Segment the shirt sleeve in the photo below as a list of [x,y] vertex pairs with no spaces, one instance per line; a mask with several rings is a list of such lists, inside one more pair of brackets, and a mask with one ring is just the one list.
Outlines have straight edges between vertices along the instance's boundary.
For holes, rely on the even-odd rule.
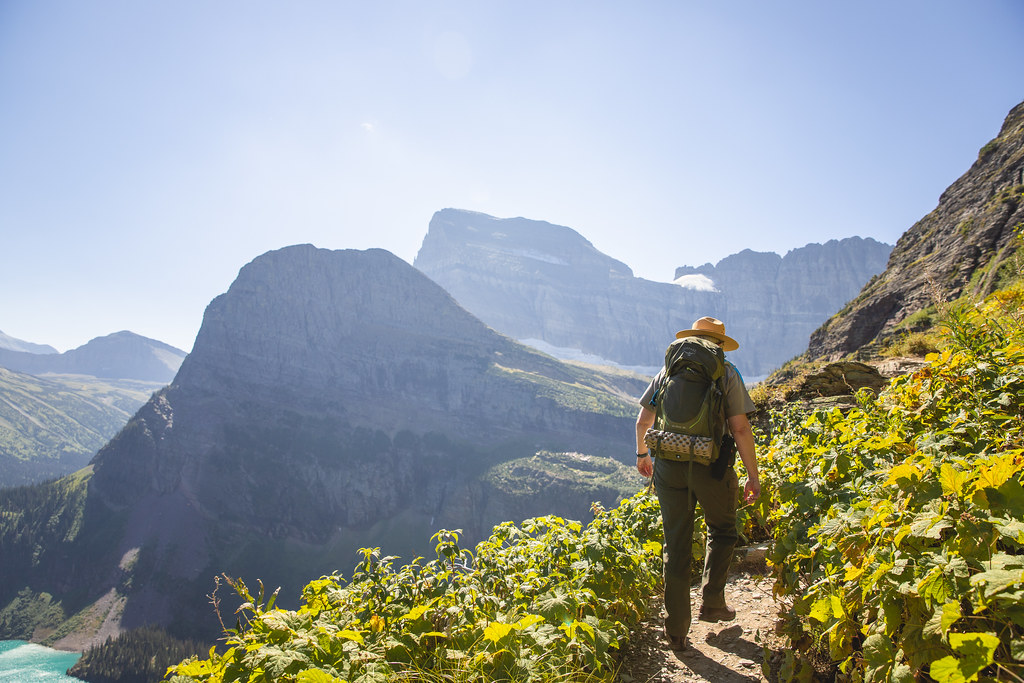
[[657,388],[660,386],[663,369],[653,378],[644,393],[638,401],[641,406],[651,409],[655,409],[657,404],[656,399]]
[[742,414],[748,414],[757,410],[748,393],[740,373],[731,362],[726,361],[726,380],[725,385],[726,401],[726,416],[731,417]]

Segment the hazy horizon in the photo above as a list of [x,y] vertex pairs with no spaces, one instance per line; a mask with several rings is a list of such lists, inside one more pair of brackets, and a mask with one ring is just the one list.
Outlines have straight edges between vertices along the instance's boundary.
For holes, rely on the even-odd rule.
[[89,3],[5,3],[0,6],[0,142],[0,221],[6,238],[0,262],[0,329],[12,337],[64,351],[125,328],[189,351],[208,302],[226,290],[242,266],[266,251],[304,242],[328,249],[384,248],[412,264],[434,212],[449,207],[545,221],[572,228],[643,278],[669,282],[678,266],[711,263],[746,249],[783,253],[808,244],[860,235],[890,244],[936,206],[940,193],[970,168],[982,146],[997,134],[1006,113],[1024,97],[1019,85],[1024,5],[1008,0],[969,4],[918,0],[831,5],[805,0],[779,5],[750,0],[709,6],[693,2],[511,4],[489,1],[359,3],[316,0],[298,6],[269,2],[142,4],[116,0]]

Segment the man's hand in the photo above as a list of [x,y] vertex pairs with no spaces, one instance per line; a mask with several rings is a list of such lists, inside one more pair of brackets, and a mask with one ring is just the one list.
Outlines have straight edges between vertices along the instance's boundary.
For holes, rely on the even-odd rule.
[[748,478],[744,487],[744,501],[749,504],[754,502],[760,496],[760,487],[759,482]]
[[653,462],[649,454],[637,458],[637,469],[640,474],[645,477],[651,477],[653,474]]

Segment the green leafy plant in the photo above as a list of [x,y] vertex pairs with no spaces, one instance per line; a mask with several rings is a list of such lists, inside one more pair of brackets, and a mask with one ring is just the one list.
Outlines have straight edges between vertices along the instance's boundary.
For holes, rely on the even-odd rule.
[[1020,316],[1024,292],[1011,287],[976,307],[963,305],[944,312],[945,346],[922,370],[896,380],[877,398],[861,393],[858,407],[844,415],[837,410],[778,415],[765,456],[761,510],[775,538],[769,558],[775,577],[775,592],[786,605],[781,627],[793,645],[782,668],[782,680],[809,680],[815,654],[825,652],[852,681],[936,680],[945,683],[980,680],[1024,680],[1024,380],[1024,330]]
[[661,523],[656,499],[640,493],[609,511],[596,506],[589,526],[552,516],[496,526],[491,536],[472,551],[459,547],[459,531],[443,530],[434,535],[436,559],[395,566],[396,557],[381,557],[380,549],[365,549],[349,583],[336,573],[310,582],[303,590],[301,608],[293,611],[275,608],[276,595],[266,596],[262,586],[255,596],[240,579],[228,582],[242,600],[236,627],[225,629],[227,649],[219,654],[214,648],[206,659],[193,658],[168,669],[170,682],[295,681],[299,682],[413,680],[500,681],[613,680],[615,653],[644,614],[647,599],[661,581]]

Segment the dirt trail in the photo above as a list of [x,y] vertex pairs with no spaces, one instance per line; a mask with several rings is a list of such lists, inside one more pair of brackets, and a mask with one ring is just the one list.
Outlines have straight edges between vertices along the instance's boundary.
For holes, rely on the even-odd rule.
[[[670,651],[663,635],[664,608],[660,594],[652,602],[649,617],[638,627],[623,654],[620,676],[621,683],[749,683],[770,681],[761,671],[765,647],[777,652],[781,640],[773,633],[778,609],[771,590],[772,579],[766,575],[763,549],[752,549],[741,562],[735,563],[726,591],[727,602],[737,610],[735,621],[708,624],[695,619],[690,630],[687,649],[679,652]],[[691,602],[695,617],[700,605],[699,585],[691,591]]]

